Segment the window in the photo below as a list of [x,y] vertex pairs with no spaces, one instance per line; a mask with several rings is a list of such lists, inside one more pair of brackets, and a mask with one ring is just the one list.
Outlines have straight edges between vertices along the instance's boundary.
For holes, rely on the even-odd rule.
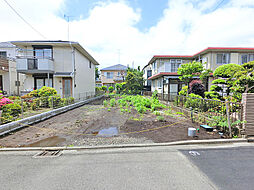
[[157,87],[160,88],[162,87],[162,79],[158,79],[157,82]]
[[107,79],[113,79],[113,72],[105,72],[104,75]]
[[90,60],[89,62],[89,68],[91,68],[91,64],[92,64]]
[[53,57],[53,53],[52,46],[33,46],[34,50],[34,56],[37,58],[41,58],[45,59],[43,58],[52,59]]
[[119,71],[117,74],[118,77],[122,75],[121,74]]
[[157,65],[157,63],[155,61],[152,65],[154,71],[156,69]]
[[151,77],[152,75],[152,70],[147,70],[147,78]]
[[230,62],[230,54],[228,53],[219,53],[221,54],[217,54],[217,64],[229,64]]
[[7,52],[5,51],[0,51],[0,58],[7,58]]
[[254,54],[243,54],[241,57],[241,64],[248,63],[246,62],[254,61]]
[[155,87],[155,80],[152,80],[152,86]]
[[170,60],[171,66],[171,72],[177,72],[177,71],[179,67],[182,62],[182,60],[180,59],[172,59]]

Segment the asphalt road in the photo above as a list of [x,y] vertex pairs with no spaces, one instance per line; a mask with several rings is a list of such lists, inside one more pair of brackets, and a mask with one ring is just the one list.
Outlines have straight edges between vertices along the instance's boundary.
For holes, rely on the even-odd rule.
[[[145,189],[181,189],[179,190],[188,189],[203,190],[216,189],[220,188],[225,189],[247,189],[254,185],[253,166],[251,160],[254,164],[253,148],[243,147],[238,148],[234,146],[224,149],[200,146],[188,146],[184,147],[180,146],[174,147],[134,148],[98,150],[68,151],[64,151],[62,155],[56,158],[32,158],[38,152],[0,152],[0,189],[6,190],[11,189],[19,190],[20,189],[32,190],[51,189],[100,189],[98,190],[107,189],[113,190],[128,189],[136,189],[140,190]],[[193,156],[189,154],[189,151],[197,151],[200,155]],[[184,150],[178,151],[179,148]],[[234,179],[240,177],[239,179]]]
[[216,184],[219,189],[228,190],[241,190],[239,189],[248,190],[254,190],[254,146],[249,146],[247,147],[220,148],[208,149],[194,149],[190,151],[186,150],[182,151],[202,172],[206,174],[213,183]]

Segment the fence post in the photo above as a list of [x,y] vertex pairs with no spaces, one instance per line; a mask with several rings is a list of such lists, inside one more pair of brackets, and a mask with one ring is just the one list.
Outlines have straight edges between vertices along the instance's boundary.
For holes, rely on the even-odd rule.
[[51,99],[52,109],[54,109],[54,100],[52,95]]
[[21,99],[21,117],[23,120],[24,114],[23,115],[24,112],[23,99]]
[[230,115],[229,104],[227,100],[226,105],[226,109],[227,117],[228,125],[229,129],[230,137],[232,137],[232,132],[231,128]]

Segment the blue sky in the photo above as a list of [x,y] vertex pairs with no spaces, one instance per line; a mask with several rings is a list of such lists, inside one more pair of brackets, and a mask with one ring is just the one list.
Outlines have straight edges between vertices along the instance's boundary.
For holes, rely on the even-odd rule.
[[[163,15],[163,12],[165,8],[167,8],[168,4],[168,0],[128,0],[125,2],[135,10],[141,10],[141,20],[136,25],[137,28],[142,31],[146,31],[149,28],[155,25],[156,25],[159,20]],[[97,2],[110,2],[107,0],[98,1],[94,0],[65,0],[65,5],[62,10],[58,12],[58,16],[63,16],[63,14],[69,15],[74,17],[70,17],[71,20],[79,20],[81,16],[83,18],[87,18],[89,15],[89,11],[96,6]],[[118,2],[118,0],[111,0],[111,2]]]
[[[70,40],[79,42],[100,64],[100,68],[105,67],[119,63],[119,49],[120,51],[120,63],[124,65],[135,63],[135,66],[145,66],[154,55],[168,55],[173,54],[186,55],[191,55],[200,51],[208,47],[254,47],[254,0],[42,0],[7,0],[28,22],[49,40],[67,40],[68,23],[63,16],[64,14],[72,16],[69,24],[70,34]],[[45,40],[20,19],[4,2],[0,0],[0,13],[1,27],[6,30],[1,30],[0,41],[31,40]]]

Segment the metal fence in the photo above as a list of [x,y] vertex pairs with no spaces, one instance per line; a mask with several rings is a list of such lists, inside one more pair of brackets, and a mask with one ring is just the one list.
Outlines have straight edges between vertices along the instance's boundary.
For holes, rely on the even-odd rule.
[[215,127],[220,131],[226,132],[230,134],[236,135],[239,134],[243,124],[244,123],[243,118],[243,108],[242,104],[238,102],[222,101],[210,99],[199,98],[187,96],[180,96],[175,93],[167,94],[163,94],[159,93],[158,97],[160,100],[170,102],[172,106],[175,106],[178,110],[183,112],[186,111],[187,116],[189,116],[193,122],[210,125],[210,126]]
[[77,102],[82,101],[104,94],[105,93],[99,92],[86,92],[82,93],[78,93],[73,97],[61,98],[58,94],[57,96],[39,97],[26,98],[18,97],[11,97],[13,98],[11,106],[7,109],[3,109],[1,115],[1,124],[7,123],[18,119],[22,119],[31,116],[51,110],[73,104]]

